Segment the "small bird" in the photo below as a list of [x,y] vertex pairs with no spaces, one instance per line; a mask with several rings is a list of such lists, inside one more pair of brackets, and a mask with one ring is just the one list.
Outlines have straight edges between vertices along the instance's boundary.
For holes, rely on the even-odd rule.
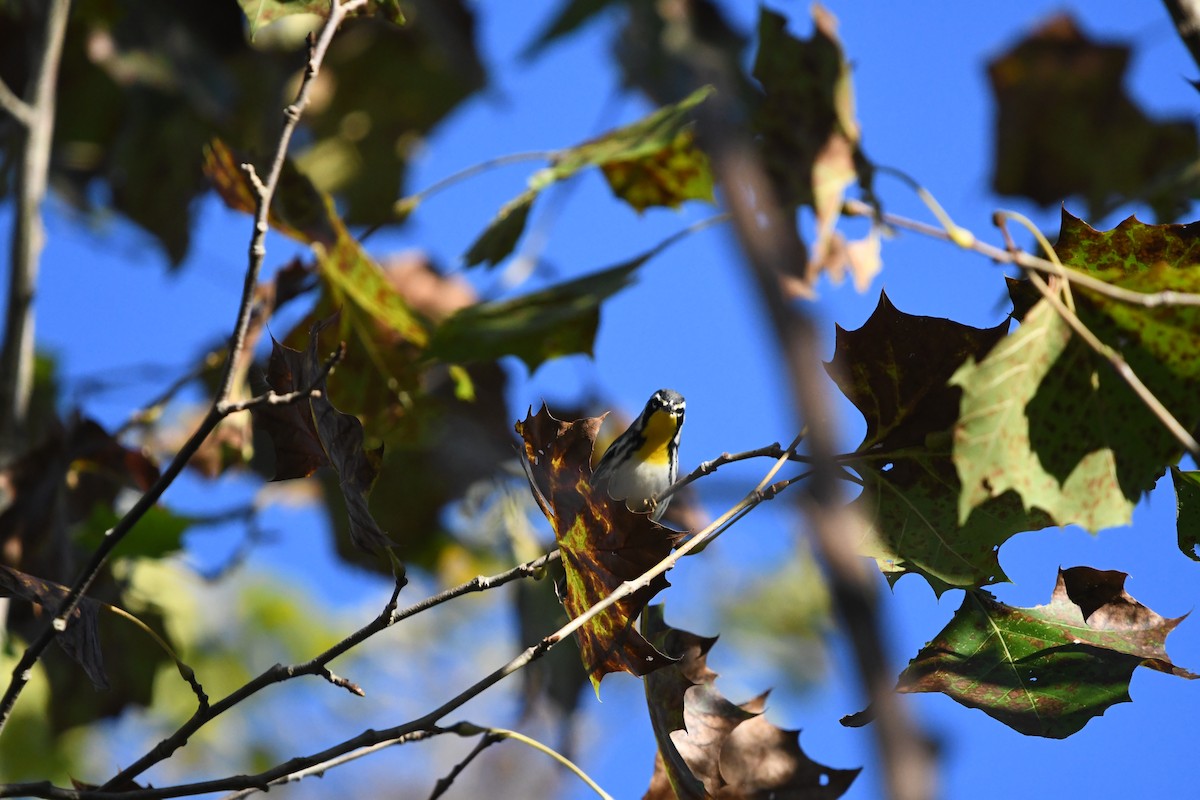
[[593,473],[592,483],[594,487],[603,487],[613,499],[623,500],[632,511],[650,511],[654,520],[660,519],[670,502],[670,497],[655,501],[658,496],[676,481],[678,473],[678,450],[685,413],[685,400],[679,393],[669,389],[660,389],[651,396],[640,415],[607,449]]

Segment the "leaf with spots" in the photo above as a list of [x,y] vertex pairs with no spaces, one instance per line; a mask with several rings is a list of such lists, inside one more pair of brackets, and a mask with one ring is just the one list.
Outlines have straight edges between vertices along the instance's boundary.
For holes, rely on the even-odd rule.
[[739,705],[727,700],[715,687],[716,674],[706,665],[707,654],[717,640],[667,626],[661,605],[647,607],[642,624],[643,633],[658,647],[679,661],[646,677],[645,684],[647,702],[658,748],[654,773],[644,800],[700,800],[711,797],[733,800],[767,797],[802,798],[808,800],[834,800],[846,792],[861,770],[832,769],[811,760],[799,746],[799,732],[780,729],[764,717],[766,694]]
[[965,360],[982,357],[1005,336],[1007,322],[990,329],[977,329],[950,320],[902,313],[882,293],[877,309],[858,331],[837,330],[835,355],[827,368],[841,389],[865,417],[867,432],[852,464],[864,481],[864,491],[854,505],[870,522],[859,551],[874,558],[891,582],[908,572],[922,574],[939,593],[951,586],[976,586],[1006,579],[997,561],[996,549],[1015,533],[1044,527],[1050,522],[1043,513],[1026,513],[1013,492],[995,499],[960,521],[957,505],[961,485],[950,457],[950,431],[959,413],[960,391],[947,381]]
[[528,189],[506,204],[469,249],[465,257],[468,266],[483,263],[493,266],[512,253],[524,229],[531,206],[541,192],[553,184],[567,179],[590,167],[600,167],[614,193],[639,211],[654,205],[677,207],[686,200],[695,199],[713,202],[713,185],[707,157],[695,144],[692,129],[694,109],[712,93],[711,87],[703,87],[678,103],[662,107],[641,120],[574,147],[558,151],[549,166],[530,176]]
[[[536,500],[553,527],[566,574],[562,600],[569,616],[575,619],[629,581],[639,577],[669,554],[675,541],[673,532],[651,520],[649,514],[632,512],[621,502],[612,500],[606,492],[594,492],[590,484],[592,448],[603,417],[566,422],[555,419],[544,406],[536,415],[531,412],[515,429],[522,438]],[[661,574],[644,587],[599,613],[576,632],[583,662],[597,693],[603,675],[621,670],[641,677],[674,661],[652,646],[634,627],[634,620],[653,596],[669,585]]]
[[[952,380],[964,390],[961,419],[955,429],[954,458],[963,487],[959,507],[961,519],[990,498],[1014,489],[1027,509],[1041,508],[1059,525],[1078,524],[1092,531],[1129,522],[1135,504],[1182,452],[1179,443],[1111,367],[1091,351],[1047,303],[1039,302],[1026,312],[1020,329],[982,361],[965,364]],[[1158,399],[1191,431],[1200,421],[1200,309],[1182,306],[1150,307],[1118,302],[1082,287],[1073,290],[1078,316],[1101,340],[1116,350]],[[1130,218],[1110,232],[1098,232],[1065,212],[1056,251],[1065,264],[1123,289],[1140,292],[1200,290],[1200,225],[1144,225]]]
[[1200,556],[1197,552],[1197,547],[1200,543],[1200,471],[1183,471],[1173,467],[1171,473],[1177,501],[1177,538],[1180,551],[1194,561],[1200,561]]
[[[346,312],[353,325],[354,318],[364,315],[406,342],[416,346],[423,346],[427,343],[428,334],[425,324],[390,281],[379,263],[369,256],[353,235],[339,221],[336,241],[328,247],[316,246],[318,272],[324,281],[336,305],[350,305]],[[364,344],[374,344],[374,337],[363,332]]]
[[267,377],[272,389],[278,394],[315,389],[321,394],[288,404],[259,406],[254,410],[255,420],[270,436],[275,448],[276,465],[275,480],[307,477],[321,467],[330,465],[337,474],[349,517],[351,536],[356,545],[369,552],[387,551],[393,544],[375,521],[368,508],[367,496],[378,474],[382,456],[382,447],[372,450],[365,449],[362,424],[355,416],[338,411],[328,399],[318,350],[320,330],[336,321],[331,318],[312,327],[308,350],[300,352],[274,342]]
[[1059,739],[1072,735],[1116,703],[1132,702],[1127,690],[1132,673],[1139,665],[1187,679],[1199,677],[1173,664],[1165,651],[1165,639],[1184,617],[1166,619],[1138,602],[1124,590],[1126,573],[1077,567],[1061,570],[1049,604],[1030,608],[1012,607],[999,602],[984,591],[969,591],[951,622],[919,652],[899,677],[900,692],[941,692],[967,707],[977,708],[1020,733]]

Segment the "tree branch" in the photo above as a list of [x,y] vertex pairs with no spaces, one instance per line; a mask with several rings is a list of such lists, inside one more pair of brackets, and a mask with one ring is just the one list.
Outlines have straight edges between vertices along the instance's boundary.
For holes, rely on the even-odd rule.
[[817,333],[812,319],[785,296],[781,282],[809,261],[791,210],[782,207],[749,133],[737,124],[747,115],[738,104],[738,80],[723,53],[694,34],[697,23],[684,8],[659,8],[665,30],[662,39],[688,79],[688,89],[707,84],[716,86],[713,97],[698,108],[697,136],[712,165],[715,182],[721,186],[745,260],[783,352],[793,398],[805,426],[812,470],[804,503],[816,549],[829,580],[834,607],[852,644],[861,685],[880,711],[875,729],[887,794],[895,800],[924,800],[934,795],[931,751],[894,691],[894,673],[888,662],[876,600],[877,575],[868,569],[854,548],[855,531],[862,523],[841,499],[838,467],[833,448],[836,419],[826,391],[827,377],[821,363]]
[[[1082,272],[1021,250],[1006,250],[978,240],[973,236],[957,238],[940,227],[890,213],[879,213],[871,206],[856,200],[847,200],[843,206],[843,213],[853,216],[864,216],[878,219],[890,226],[907,230],[952,243],[985,256],[994,261],[1061,277],[1071,283],[1118,301],[1149,308],[1172,306],[1200,306],[1200,294],[1169,291],[1142,293],[1115,286]],[[961,233],[965,229],[955,228]]]
[[407,618],[465,594],[484,591],[533,574],[559,558],[558,550],[491,577],[480,576],[403,609],[397,610],[398,595],[404,583],[398,581],[387,604],[372,621],[306,663],[289,666],[277,664],[207,708],[198,709],[180,728],[108,781],[103,788],[107,790],[127,784],[147,769],[171,756],[175,751],[184,746],[196,731],[236,705],[270,685],[307,675],[317,675],[354,693],[363,694],[355,685],[330,673],[327,664],[378,633]]
[[[648,586],[657,577],[675,566],[678,560],[717,536],[751,510],[806,475],[772,484],[774,477],[788,460],[786,452],[746,497],[636,579],[623,583],[618,589],[563,626],[426,715],[391,728],[366,731],[312,755],[295,758],[254,775],[242,775],[172,786],[121,791],[120,787],[150,765],[167,757],[201,724],[188,723],[179,731],[99,790],[69,790],[46,782],[0,785],[0,797],[34,796],[59,800],[149,800],[248,789],[264,789],[283,778],[321,765],[322,770],[345,754],[424,731],[441,732],[438,722],[501,680],[539,658],[611,606]],[[276,666],[259,678],[210,707],[204,716],[216,716],[270,683],[287,679],[273,676],[306,670],[307,665],[290,668]],[[384,611],[369,625],[309,663],[327,661],[385,626],[380,620],[403,618],[430,606],[431,600],[412,606],[412,613]],[[550,561],[554,552],[491,579],[477,579],[436,597],[445,599],[477,589],[463,587],[492,586],[521,576]],[[789,450],[799,443],[798,437]]]
[[33,68],[25,102],[17,97],[7,85],[0,82],[0,105],[22,124],[19,163],[16,172],[15,192],[16,200],[12,234],[10,271],[3,343],[0,347],[0,462],[7,462],[19,450],[26,431],[26,422],[33,384],[35,316],[34,301],[40,256],[46,239],[40,210],[46,194],[55,120],[56,85],[71,0],[50,0],[46,3],[32,3],[27,7],[44,15],[44,30],[40,48],[40,57]]
[[[249,252],[249,262],[223,377],[212,405],[201,423],[157,480],[106,535],[51,619],[26,649],[14,668],[11,680],[0,702],[0,733],[6,725],[18,697],[31,678],[33,668],[56,635],[65,629],[71,615],[116,547],[173,482],[207,437],[225,415],[221,409],[231,389],[236,363],[244,346],[252,309],[253,295],[266,251],[264,241],[267,229],[267,216],[292,134],[308,101],[319,66],[338,27],[347,14],[365,4],[366,0],[331,1],[331,10],[318,39],[311,47],[308,65],[294,103],[285,109],[285,121],[268,179],[258,192],[258,206]],[[55,6],[66,6],[67,0],[54,0]]]
[[460,773],[479,755],[489,747],[502,741],[503,737],[489,731],[484,734],[476,745],[462,760],[455,764],[446,776],[438,780],[429,796],[429,800],[436,800],[447,792]]

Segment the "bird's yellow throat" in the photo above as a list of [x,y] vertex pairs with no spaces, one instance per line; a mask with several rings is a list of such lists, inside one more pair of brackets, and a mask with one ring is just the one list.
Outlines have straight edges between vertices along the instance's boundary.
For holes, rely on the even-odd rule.
[[644,442],[639,449],[638,454],[639,458],[645,462],[652,464],[661,465],[667,464],[669,460],[669,444],[674,438],[678,429],[678,418],[661,410],[651,415],[643,432]]

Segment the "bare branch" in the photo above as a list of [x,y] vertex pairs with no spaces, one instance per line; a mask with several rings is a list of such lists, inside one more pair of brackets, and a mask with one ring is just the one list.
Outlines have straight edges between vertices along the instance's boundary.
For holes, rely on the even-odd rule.
[[27,129],[33,127],[35,120],[35,109],[19,97],[4,81],[0,79],[0,109],[9,114]]
[[3,343],[0,347],[0,461],[8,461],[19,448],[26,429],[26,420],[33,387],[35,317],[34,302],[40,257],[46,239],[40,209],[46,194],[55,120],[56,85],[71,0],[51,0],[47,3],[28,4],[32,14],[43,14],[44,22],[39,58],[32,71],[26,101],[20,100],[7,85],[0,82],[0,104],[22,124],[19,163],[16,169],[14,214],[11,247],[11,258]]
[[[772,484],[775,474],[788,462],[787,453],[775,462],[756,487],[739,502],[638,578],[624,583],[619,588],[580,615],[438,707],[418,719],[384,730],[369,730],[310,756],[298,757],[254,775],[241,775],[175,786],[125,791],[118,790],[151,765],[166,758],[203,724],[268,684],[285,680],[297,674],[319,674],[322,664],[388,625],[384,621],[411,615],[385,608],[374,622],[307,664],[294,667],[277,666],[190,720],[178,732],[97,791],[73,791],[43,783],[0,785],[0,797],[31,796],[80,800],[148,800],[223,791],[265,788],[282,779],[316,768],[327,769],[334,759],[393,740],[401,740],[417,732],[443,732],[438,722],[501,680],[533,662],[618,601],[634,594],[673,567],[679,559],[716,537],[752,509],[806,475]],[[478,579],[438,596],[448,598],[477,589],[463,587],[490,586],[519,577],[550,561],[553,553],[490,579]],[[430,606],[428,601],[413,607],[412,614]],[[399,590],[399,582],[388,606],[393,606]],[[799,438],[788,449],[789,453],[799,443]]]
[[[108,533],[90,559],[53,616],[27,648],[13,669],[12,678],[0,702],[0,732],[4,728],[20,693],[31,678],[32,669],[58,632],[65,628],[67,621],[115,548],[172,483],[222,418],[221,408],[231,389],[236,364],[244,347],[251,314],[253,297],[264,256],[267,213],[283,165],[290,140],[303,109],[307,104],[320,64],[338,27],[347,14],[365,4],[365,0],[350,0],[344,3],[331,0],[331,10],[318,39],[311,47],[307,68],[294,103],[285,110],[285,121],[269,176],[259,196],[245,282],[223,377],[211,407],[195,431],[155,482]],[[68,0],[54,0],[54,8],[62,7],[64,15]]]
[[1009,264],[1051,275],[1059,276],[1078,286],[1118,301],[1148,308],[1172,306],[1200,306],[1200,294],[1169,291],[1143,293],[1116,286],[1066,266],[1056,264],[1046,259],[1021,250],[1006,250],[971,237],[970,242],[955,238],[943,228],[890,213],[879,213],[872,207],[858,200],[847,200],[843,206],[843,212],[848,215],[876,218],[895,228],[905,229],[930,237],[950,242],[983,255],[998,263]]
[[411,742],[424,740],[450,731],[438,729],[432,729],[425,731],[419,731],[392,739],[383,741],[331,759],[273,780],[263,786],[245,789],[225,795],[221,800],[239,800],[260,792],[266,792],[272,787],[299,781],[309,777],[322,777],[326,771],[390,747]]
[[398,579],[389,600],[380,613],[369,623],[306,663],[289,666],[275,665],[224,698],[197,712],[176,731],[107,782],[103,788],[109,789],[126,784],[152,766],[164,760],[185,744],[196,731],[226,711],[270,685],[307,675],[320,676],[353,692],[358,686],[332,675],[327,668],[327,664],[378,633],[403,620],[462,595],[498,587],[517,579],[533,576],[560,556],[557,550],[491,577],[480,576],[406,608],[397,610],[398,596],[404,582]]
[[791,460],[808,463],[810,458],[786,450],[776,441],[770,445],[733,454],[726,452],[711,460],[703,462],[687,475],[680,478],[672,485],[655,498],[656,502],[660,502],[693,482],[714,472],[720,467],[727,464],[759,457],[779,458],[785,455]]
[[219,404],[219,411],[223,416],[262,406],[273,406],[286,405],[304,399],[321,397],[321,391],[317,388],[322,384],[333,369],[345,356],[347,346],[343,341],[339,347],[323,364],[321,368],[305,388],[280,394],[273,391],[238,402],[224,402]]
[[449,790],[455,780],[474,759],[489,747],[502,741],[503,737],[491,732],[486,732],[467,756],[457,763],[446,776],[438,780],[428,800],[436,800]]

